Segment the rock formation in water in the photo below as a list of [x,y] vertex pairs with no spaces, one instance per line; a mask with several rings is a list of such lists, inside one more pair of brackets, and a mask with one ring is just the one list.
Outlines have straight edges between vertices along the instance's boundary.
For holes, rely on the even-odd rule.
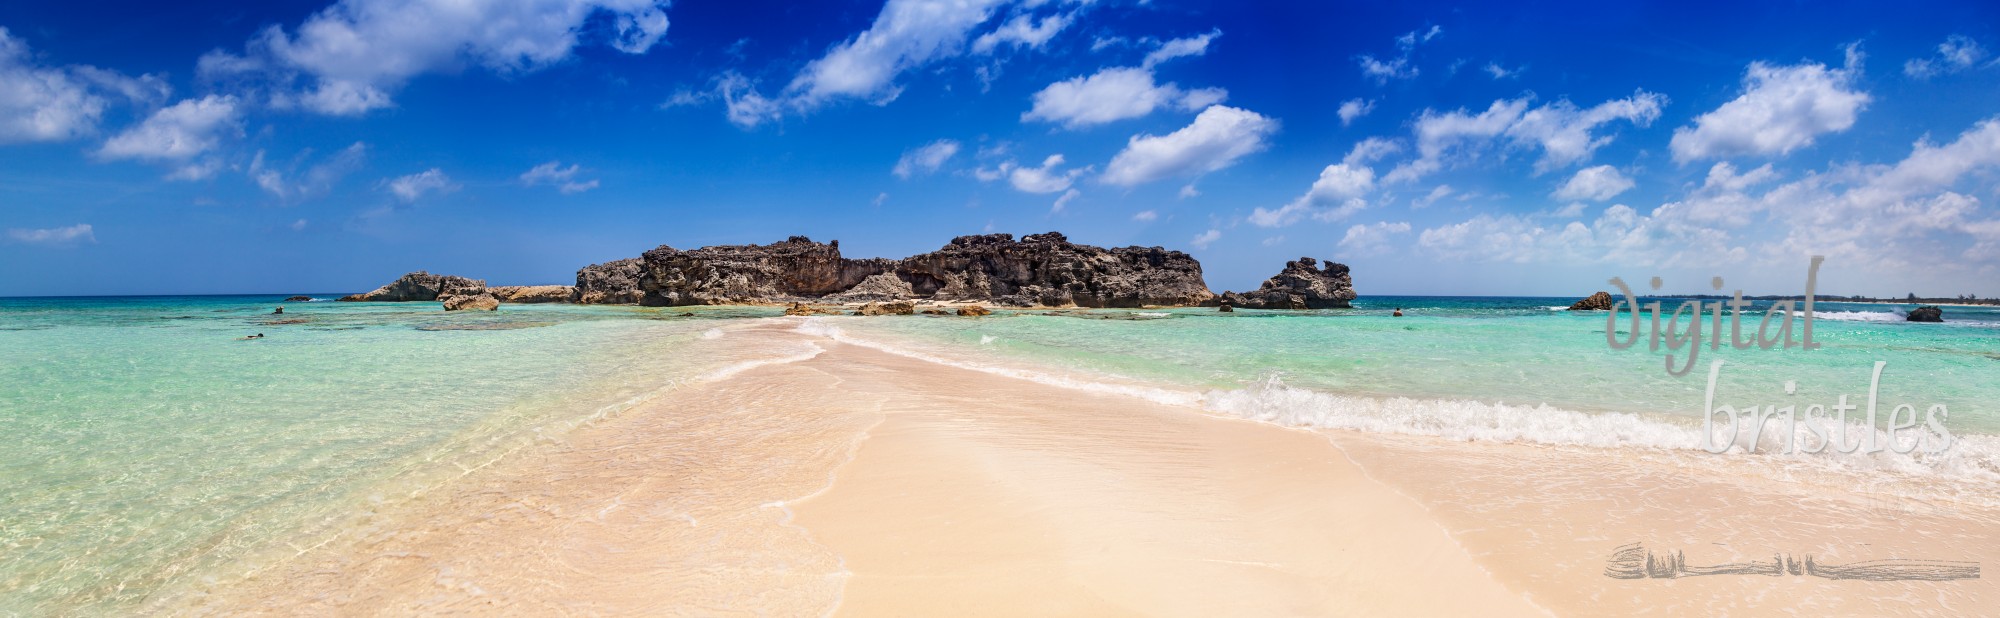
[[393,302],[436,301],[446,289],[465,290],[473,288],[484,289],[484,282],[450,275],[434,275],[424,271],[416,271],[405,275],[393,282],[370,292],[342,297],[339,301],[362,302]]
[[911,283],[916,294],[947,301],[985,301],[1014,306],[1078,306],[1091,308],[1195,305],[1212,298],[1198,262],[1187,254],[1158,247],[1103,248],[1071,243],[1059,232],[1028,235],[1017,241],[1008,233],[958,237],[937,251],[896,261],[894,274]]
[[436,299],[446,311],[471,310],[482,310],[491,311],[497,309],[499,301],[487,288],[484,280],[472,280],[459,277],[445,277]]
[[1606,291],[1598,291],[1590,296],[1575,302],[1569,307],[1567,311],[1611,311],[1615,305],[1615,298]]
[[298,295],[286,298],[281,302],[309,302],[313,300],[311,296]]
[[793,299],[815,299],[854,287],[871,275],[886,271],[889,260],[851,260],[840,257],[837,243],[817,243],[804,236],[793,236],[785,241],[768,245],[743,245],[715,246],[683,251],[665,245],[642,254],[638,284],[642,294],[638,303],[647,306],[669,306],[767,303]]
[[905,300],[898,301],[878,302],[867,302],[854,312],[853,315],[864,316],[897,315],[912,315],[915,311],[915,303]]
[[507,303],[547,303],[570,302],[576,291],[572,286],[556,285],[540,285],[536,286],[489,286],[486,290],[499,301]]
[[637,304],[643,295],[639,289],[640,265],[641,261],[638,257],[587,266],[578,271],[572,301],[581,304]]
[[916,297],[916,293],[908,282],[890,273],[878,273],[869,276],[854,286],[845,290],[825,297],[825,300],[833,302],[862,302],[907,299]]
[[1264,282],[1258,290],[1241,293],[1229,292],[1224,294],[1218,304],[1238,308],[1261,309],[1308,309],[1349,308],[1356,295],[1353,291],[1349,269],[1346,265],[1329,261],[1322,270],[1314,258],[1304,257],[1288,262],[1282,271]]
[[963,317],[978,317],[991,315],[992,311],[984,306],[978,305],[970,305],[961,307],[956,310],[956,315]]
[[1906,316],[1906,321],[1917,322],[1942,322],[1942,308],[1935,306],[1921,306],[1914,309],[1910,310]]

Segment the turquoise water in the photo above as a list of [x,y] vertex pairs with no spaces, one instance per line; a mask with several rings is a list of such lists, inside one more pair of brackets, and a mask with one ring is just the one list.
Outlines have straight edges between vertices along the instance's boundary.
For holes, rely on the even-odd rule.
[[[282,317],[269,314],[277,296],[101,299],[0,299],[0,567],[0,614],[123,614],[154,596],[254,566],[262,559],[317,542],[387,504],[437,485],[538,441],[561,441],[564,430],[733,364],[797,354],[796,350],[743,349],[718,329],[779,313],[769,308],[659,309],[512,304],[494,313],[443,313],[435,304],[291,303]],[[834,326],[851,336],[962,362],[1031,367],[1194,392],[1212,410],[1289,423],[1450,436],[1606,446],[1675,447],[1701,410],[1704,376],[1669,377],[1660,354],[1606,347],[1604,315],[1552,311],[1570,299],[1374,298],[1342,311],[1218,313],[1211,309],[1002,312],[993,317],[823,318],[793,321]],[[1882,401],[1948,405],[1952,432],[1977,438],[2000,435],[2000,311],[1947,307],[1945,325],[1904,323],[1889,305],[1826,305],[1814,333],[1823,350],[1702,350],[1727,362],[1717,386],[1723,400],[1741,403],[1830,403],[1838,393],[1864,400],[1872,363],[1885,360]],[[1950,455],[1888,465],[2000,479],[1990,443],[1973,440]],[[1796,381],[1798,395],[1784,396],[1783,382]]]
[[[444,313],[434,304],[291,303],[283,316],[269,315],[277,296],[118,299],[0,299],[0,528],[0,614],[114,614],[188,578],[238,566],[274,544],[307,542],[376,506],[449,479],[537,439],[552,439],[568,426],[732,360],[731,354],[681,354],[704,343],[703,333],[734,316],[775,314],[762,310],[706,310],[691,318],[664,310],[514,304],[496,313]],[[246,341],[236,337],[262,332],[266,338]],[[744,358],[763,351],[736,350]]]

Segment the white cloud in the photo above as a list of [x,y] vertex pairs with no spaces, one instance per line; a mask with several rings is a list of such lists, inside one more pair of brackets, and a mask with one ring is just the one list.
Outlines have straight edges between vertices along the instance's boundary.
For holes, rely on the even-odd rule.
[[1201,249],[1205,249],[1222,236],[1220,230],[1211,228],[1193,238],[1190,242],[1195,248]]
[[413,203],[427,194],[443,194],[455,191],[460,187],[438,168],[433,168],[423,172],[407,175],[391,180],[387,184],[389,191],[405,203]]
[[307,227],[309,223],[307,219],[298,219],[288,226],[292,231],[302,231]]
[[1343,159],[1342,163],[1352,166],[1368,164],[1401,151],[1402,145],[1392,140],[1381,138],[1372,137],[1357,142]]
[[1201,192],[1196,188],[1195,184],[1191,183],[1182,187],[1177,194],[1178,199],[1188,199],[1200,196]]
[[1349,227],[1338,245],[1350,255],[1357,257],[1379,255],[1388,253],[1390,249],[1389,244],[1393,236],[1408,234],[1412,228],[1408,222],[1379,222],[1371,225],[1358,224]]
[[1921,58],[1908,60],[1904,66],[1904,74],[1917,79],[1927,79],[1940,75],[1960,72],[1971,68],[1990,55],[1977,41],[1962,35],[1952,35],[1937,47],[1937,55],[1933,58]]
[[93,228],[90,224],[77,224],[72,226],[42,229],[8,229],[7,234],[10,239],[19,243],[49,246],[67,246],[82,242],[96,243]]
[[210,95],[200,99],[187,99],[159,110],[140,123],[109,139],[98,151],[99,156],[109,159],[137,159],[157,161],[185,161],[217,147],[223,134],[240,131],[238,101],[234,96]]
[[1744,94],[1695,119],[1695,126],[1676,129],[1670,144],[1674,159],[1679,162],[1744,155],[1783,155],[1813,144],[1817,136],[1846,130],[1853,125],[1859,112],[1871,102],[1871,96],[1857,89],[1858,66],[1835,70],[1817,62],[1783,67],[1757,62],[1750,64],[1743,80]]
[[1484,70],[1495,80],[1514,78],[1518,78],[1520,74],[1526,70],[1526,66],[1519,68],[1509,69],[1495,62],[1490,62],[1484,66]]
[[1375,101],[1357,98],[1343,102],[1338,108],[1337,113],[1343,126],[1349,126],[1354,120],[1367,115],[1375,109]]
[[1201,175],[1228,167],[1243,157],[1267,148],[1266,139],[1278,130],[1279,124],[1276,120],[1245,110],[1218,105],[1207,108],[1188,126],[1162,137],[1144,133],[1130,138],[1126,147],[1113,158],[1101,180],[1108,184],[1131,186],[1178,176]]
[[171,91],[165,81],[152,75],[131,78],[115,72],[84,65],[61,67],[42,66],[34,63],[27,45],[0,26],[0,143],[63,141],[95,133],[104,112],[113,101],[106,95],[114,95],[126,100],[150,104],[166,98]]
[[1549,214],[1550,217],[1562,219],[1573,219],[1581,217],[1588,210],[1588,205],[1581,202],[1572,202],[1557,210]]
[[357,142],[325,159],[306,168],[303,173],[295,172],[307,155],[302,155],[284,170],[267,163],[264,151],[258,151],[246,173],[259,187],[281,199],[302,199],[320,196],[330,192],[334,184],[347,175],[359,169],[365,163],[367,146],[363,143]]
[[1023,14],[1014,17],[993,31],[981,35],[973,41],[971,48],[974,53],[983,54],[992,54],[1000,44],[1008,44],[1033,49],[1040,48],[1062,30],[1072,23],[1074,16],[1067,14],[1049,15],[1037,22],[1032,19],[1032,15]]
[[550,161],[534,167],[518,176],[520,181],[524,186],[536,186],[542,184],[548,184],[556,186],[561,194],[573,194],[588,191],[598,187],[600,183],[597,179],[579,180],[577,177],[582,170],[579,164],[573,164],[566,168],[562,167],[559,161]]
[[[353,115],[392,105],[390,92],[420,74],[451,71],[469,62],[506,75],[536,70],[570,58],[594,16],[609,17],[609,46],[626,53],[643,54],[663,37],[668,27],[664,0],[343,0],[306,18],[292,33],[273,25],[251,38],[241,55],[217,50],[200,58],[199,71],[210,78],[257,73],[271,78],[279,89],[272,102],[280,106],[295,104],[323,114]],[[301,76],[309,82],[296,92],[287,92]]]
[[1069,203],[1079,196],[1080,192],[1075,189],[1069,189],[1053,203],[1051,213],[1059,213],[1064,211]]
[[1064,127],[1072,129],[1144,116],[1162,107],[1193,111],[1219,103],[1226,98],[1226,91],[1218,88],[1183,90],[1173,83],[1157,84],[1151,69],[1124,67],[1103,69],[1092,75],[1054,83],[1033,95],[1032,109],[1022,115],[1022,119],[1061,123]]
[[1059,169],[1064,162],[1064,157],[1059,153],[1046,158],[1040,167],[1032,168],[1012,166],[1008,176],[1011,185],[1022,192],[1043,194],[1069,190],[1075,178],[1089,171],[1090,167],[1078,168],[1065,171]]
[[1142,66],[1149,69],[1163,62],[1182,57],[1202,56],[1206,53],[1209,43],[1223,33],[1218,29],[1198,36],[1174,39],[1163,43],[1160,48],[1148,53],[1143,59]]
[[1153,210],[1145,210],[1134,214],[1131,219],[1137,222],[1151,222],[1156,221],[1158,217],[1158,213]]
[[1611,165],[1601,165],[1580,170],[1552,195],[1558,199],[1570,201],[1579,200],[1606,201],[1634,187],[1635,183]]
[[1251,223],[1263,227],[1278,227],[1288,225],[1307,215],[1323,221],[1332,221],[1344,218],[1365,207],[1366,203],[1361,197],[1375,187],[1375,174],[1371,168],[1341,163],[1327,166],[1305,194],[1280,208],[1272,211],[1258,206],[1248,218]]
[[1564,100],[1532,108],[1529,97],[1497,100],[1477,115],[1463,109],[1444,113],[1425,109],[1415,124],[1418,158],[1404,163],[1385,176],[1385,180],[1396,182],[1410,181],[1440,170],[1449,162],[1474,159],[1484,148],[1499,139],[1516,148],[1539,149],[1543,155],[1536,163],[1536,172],[1545,172],[1588,160],[1595,150],[1613,141],[1611,136],[1596,134],[1600,127],[1621,120],[1645,127],[1658,117],[1666,97],[1640,90],[1631,97],[1608,101],[1586,109]]
[[1356,61],[1365,76],[1381,84],[1393,79],[1408,79],[1416,77],[1421,71],[1412,63],[1412,55],[1417,46],[1421,43],[1427,42],[1441,34],[1441,27],[1433,26],[1420,34],[1415,30],[1396,37],[1396,41],[1399,52],[1398,56],[1385,60],[1379,59],[1373,55],[1363,55],[1356,57]]
[[750,80],[738,73],[728,70],[717,79],[714,92],[724,100],[726,118],[733,124],[745,129],[753,128],[760,124],[778,119],[782,113],[782,105],[777,101],[766,97],[757,92]]
[[1454,194],[1455,189],[1449,185],[1438,185],[1423,197],[1412,200],[1411,209],[1421,209],[1429,206],[1436,202]]
[[894,99],[901,91],[893,82],[902,72],[938,59],[961,53],[972,30],[986,21],[1003,0],[889,0],[869,29],[833,47],[823,56],[809,63],[785,90],[799,106],[809,108],[835,98],[861,98],[883,103]]
[[880,192],[871,202],[873,206],[880,207],[889,199],[889,194],[885,192]]
[[935,172],[961,150],[961,143],[950,139],[941,139],[924,146],[907,151],[901,156],[892,170],[893,174],[904,179]]

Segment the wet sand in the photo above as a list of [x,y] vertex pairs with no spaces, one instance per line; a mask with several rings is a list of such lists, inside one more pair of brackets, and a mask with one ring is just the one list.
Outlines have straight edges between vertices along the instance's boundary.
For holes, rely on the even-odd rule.
[[159,600],[156,613],[211,615],[1169,615],[1968,615],[1996,607],[1992,579],[1936,582],[1833,581],[1809,577],[1729,575],[1667,580],[1607,578],[1603,568],[1615,547],[1639,541],[1658,551],[1684,550],[1690,565],[1813,553],[1826,562],[1907,557],[1994,562],[1992,514],[1948,505],[1889,504],[1757,477],[1725,475],[1676,455],[1499,445],[1280,428],[1122,396],[1083,392],[936,364],[793,331],[790,320],[767,320],[727,332],[742,344],[810,342],[824,350],[807,360],[762,366],[675,393],[470,475],[440,491],[382,509],[370,523],[267,567]]

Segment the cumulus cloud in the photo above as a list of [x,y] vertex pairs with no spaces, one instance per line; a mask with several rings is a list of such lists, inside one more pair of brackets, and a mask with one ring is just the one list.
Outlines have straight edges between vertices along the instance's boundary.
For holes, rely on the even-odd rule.
[[1308,215],[1323,221],[1334,221],[1347,217],[1365,207],[1367,202],[1361,197],[1375,187],[1375,172],[1369,167],[1339,163],[1325,167],[1317,179],[1305,194],[1275,211],[1257,207],[1248,218],[1251,223],[1263,227],[1277,227],[1289,225]]
[[1217,88],[1183,90],[1173,83],[1156,84],[1153,72],[1146,68],[1123,67],[1104,69],[1095,74],[1054,83],[1033,95],[1033,107],[1021,117],[1025,121],[1055,122],[1072,129],[1144,116],[1162,107],[1187,111],[1203,109],[1223,101],[1227,91]]
[[1783,155],[1813,144],[1818,136],[1850,129],[1859,113],[1870,103],[1872,97],[1855,86],[1859,71],[1851,54],[1849,67],[1838,70],[1816,62],[1782,67],[1761,62],[1751,63],[1743,79],[1743,94],[1715,109],[1696,118],[1694,126],[1677,128],[1669,144],[1675,160],[1680,162],[1745,155]]
[[950,139],[941,139],[924,146],[907,151],[901,156],[892,170],[893,174],[904,179],[935,172],[961,150],[961,143]]
[[1917,79],[1927,79],[1940,75],[1961,72],[1972,68],[1988,56],[1989,52],[1975,40],[1963,35],[1952,35],[1937,47],[1937,54],[1932,58],[1921,58],[1908,60],[1904,66],[1904,74]]
[[1167,135],[1142,134],[1131,137],[1126,147],[1114,156],[1101,178],[1102,182],[1115,185],[1132,186],[1173,177],[1201,175],[1229,167],[1245,156],[1265,149],[1268,145],[1266,140],[1279,129],[1278,121],[1247,110],[1217,105],[1206,109],[1188,126]]
[[251,37],[240,54],[217,50],[203,56],[197,68],[205,76],[218,79],[259,75],[273,82],[272,103],[281,106],[295,105],[324,114],[354,115],[393,105],[391,93],[414,77],[428,73],[451,71],[468,62],[505,75],[536,70],[568,59],[581,42],[586,22],[599,15],[608,17],[613,28],[606,43],[624,53],[643,54],[663,37],[668,27],[665,0],[342,0],[308,17],[291,32],[274,25]]
[[389,191],[404,203],[413,203],[426,195],[451,193],[460,187],[438,168],[432,168],[423,172],[404,176],[388,181],[386,185]]
[[1337,245],[1351,256],[1363,257],[1389,253],[1392,237],[1410,233],[1412,226],[1406,222],[1380,222],[1373,224],[1359,224],[1349,227]]
[[1343,126],[1350,126],[1354,120],[1367,115],[1375,109],[1375,101],[1356,98],[1344,102],[1338,107],[1337,114],[1341,121]]
[[1156,221],[1158,217],[1158,213],[1153,210],[1145,210],[1134,214],[1131,219],[1136,222],[1151,222]]
[[226,134],[241,133],[239,101],[233,96],[210,95],[200,99],[188,99],[157,111],[140,123],[110,138],[96,153],[104,159],[134,159],[182,164],[181,169],[169,177],[183,179],[207,178],[218,167],[211,163],[186,163],[191,159],[215,149]]
[[72,226],[42,229],[23,229],[17,228],[7,230],[7,235],[10,240],[18,243],[47,246],[68,246],[83,242],[96,243],[93,228],[90,224],[77,224]]
[[28,45],[0,26],[0,143],[66,141],[94,133],[106,109],[117,99],[146,103],[165,99],[170,90],[164,81],[150,74],[135,78],[90,66],[48,67],[32,62]]
[[1579,200],[1606,201],[1634,187],[1635,183],[1611,165],[1601,165],[1580,170],[1552,194],[1555,198],[1563,200]]
[[1205,55],[1210,42],[1222,34],[1219,29],[1198,36],[1169,40],[1153,51],[1149,52],[1142,61],[1142,67],[1150,69],[1163,62],[1177,58]]
[[993,31],[981,35],[973,41],[971,48],[974,53],[991,55],[1000,45],[1008,44],[1024,48],[1040,48],[1062,30],[1072,23],[1074,16],[1069,14],[1056,14],[1047,16],[1036,22],[1031,15],[1024,14],[1015,16]]
[[1196,248],[1201,249],[1205,249],[1222,236],[1220,230],[1211,228],[1205,231],[1191,239],[1190,244]]
[[1384,179],[1394,182],[1410,181],[1443,169],[1448,163],[1476,158],[1483,149],[1497,142],[1511,147],[1538,150],[1543,154],[1534,166],[1539,174],[1588,160],[1597,149],[1612,142],[1613,136],[1600,134],[1599,129],[1618,120],[1645,127],[1658,117],[1666,97],[1641,90],[1627,98],[1608,101],[1585,109],[1563,99],[1543,106],[1531,106],[1531,97],[1496,100],[1485,110],[1475,114],[1463,109],[1442,113],[1427,109],[1421,113],[1414,127],[1418,157],[1393,169]]
[[518,176],[520,181],[524,186],[535,186],[544,184],[555,185],[561,194],[572,194],[584,192],[597,188],[601,183],[596,179],[582,180],[577,177],[583,169],[577,163],[564,168],[559,161],[550,161],[534,167]]
[[1090,171],[1089,167],[1072,169],[1066,171],[1059,169],[1064,162],[1064,157],[1059,153],[1046,158],[1040,167],[1030,168],[1010,165],[1009,181],[1014,188],[1023,192],[1040,194],[1053,193],[1070,189],[1075,179],[1079,176]]

